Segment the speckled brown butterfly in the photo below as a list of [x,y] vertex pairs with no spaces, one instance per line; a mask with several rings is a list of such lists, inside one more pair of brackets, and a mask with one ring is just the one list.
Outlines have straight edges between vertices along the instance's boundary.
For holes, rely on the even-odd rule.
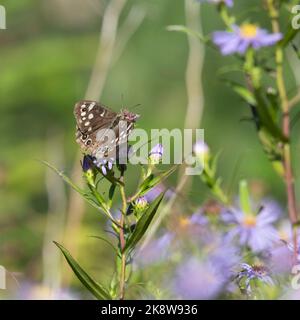
[[[127,145],[127,140],[128,136],[133,129],[136,120],[140,116],[125,109],[122,109],[119,113],[115,112],[104,106],[94,101],[84,100],[75,103],[74,113],[77,125],[76,126],[76,141],[80,146],[83,152],[90,155],[95,158],[97,162],[104,163],[108,160],[116,161],[114,156],[117,152],[116,149],[125,144]],[[113,130],[114,138],[111,139],[105,135],[109,130]]]

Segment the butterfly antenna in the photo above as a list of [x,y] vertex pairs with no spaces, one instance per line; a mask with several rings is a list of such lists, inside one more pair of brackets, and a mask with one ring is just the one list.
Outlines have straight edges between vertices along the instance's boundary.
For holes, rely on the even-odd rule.
[[137,104],[129,108],[129,110],[132,110],[136,108],[141,106],[140,102],[139,104]]
[[126,108],[125,107],[124,99],[124,95],[122,92],[121,97],[121,101],[122,109]]

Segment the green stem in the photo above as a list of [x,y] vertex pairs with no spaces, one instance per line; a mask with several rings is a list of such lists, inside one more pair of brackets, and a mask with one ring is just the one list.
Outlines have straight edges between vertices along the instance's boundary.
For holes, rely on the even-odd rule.
[[219,8],[218,7],[220,15],[223,21],[227,27],[227,28],[231,30],[232,28],[232,24],[234,23],[234,19],[233,17],[229,15],[227,7],[225,4],[226,3],[220,3]]
[[[120,282],[120,300],[124,300],[125,296],[125,286],[126,266],[126,255],[124,251],[125,246],[126,244],[124,232],[125,224],[125,218],[127,205],[127,201],[125,191],[124,185],[120,185],[120,190],[122,201],[122,209],[120,222],[119,237],[120,242],[121,258]],[[124,170],[122,170],[120,179],[123,183],[124,181]]]
[[[283,148],[283,162],[285,173],[286,193],[287,193],[289,217],[292,227],[293,234],[294,252],[295,260],[297,257],[297,228],[296,228],[298,220],[297,213],[295,190],[294,181],[294,177],[292,167],[291,154],[290,141],[289,143],[290,133],[290,124],[289,103],[284,78],[283,68],[284,54],[282,46],[279,43],[276,48],[275,56],[276,64],[276,77],[277,85],[281,103],[281,108],[283,116],[282,123],[283,134],[288,138],[288,142],[284,143]],[[272,21],[272,28],[274,33],[280,32],[280,27],[278,19],[279,17],[279,13],[274,3],[274,0],[267,0],[269,15]]]
[[222,202],[225,206],[227,206],[231,203],[230,202],[227,196],[220,186],[220,180],[215,177],[214,169],[213,171],[211,167],[210,167],[208,163],[207,163],[206,167],[203,172],[203,176],[204,178],[203,182],[210,188],[212,193],[216,196],[218,200]]

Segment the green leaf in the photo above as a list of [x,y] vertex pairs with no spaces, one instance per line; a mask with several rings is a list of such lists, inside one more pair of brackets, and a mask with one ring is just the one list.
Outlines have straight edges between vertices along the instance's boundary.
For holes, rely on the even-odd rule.
[[95,187],[89,184],[90,185],[88,185],[92,193],[97,201],[98,205],[107,213],[109,212],[109,210],[106,204],[106,202],[104,198],[98,191]]
[[168,170],[162,174],[158,176],[155,177],[154,174],[150,174],[143,182],[139,187],[139,189],[135,197],[144,195],[145,194],[151,189],[155,187],[155,186],[159,184],[169,176],[176,170],[177,166],[178,165],[174,165]]
[[256,100],[252,92],[251,93],[248,89],[241,85],[233,81],[227,80],[225,80],[228,85],[247,103],[252,105],[256,106]]
[[104,241],[106,243],[115,251],[116,255],[120,256],[119,255],[119,253],[117,249],[110,241],[103,237],[99,236],[92,236],[90,237],[94,238]]
[[107,204],[109,208],[111,208],[114,195],[116,189],[116,185],[114,184],[113,183],[110,187],[109,192],[109,199]]
[[194,36],[200,39],[200,41],[206,44],[209,42],[209,39],[204,37],[199,33],[192,30],[182,25],[170,25],[166,27],[167,31],[174,31],[186,33],[187,35]]
[[295,38],[300,29],[293,28],[292,23],[290,23],[290,26],[288,30],[285,34],[283,38],[279,43],[280,46],[284,48],[285,47]]
[[41,162],[51,169],[52,170],[57,174],[70,186],[76,191],[83,196],[86,196],[86,192],[82,189],[72,182],[72,180],[65,175],[62,171],[60,171],[55,167],[49,163],[45,161],[41,160],[38,160]]
[[130,249],[134,248],[143,236],[147,230],[156,213],[159,206],[164,196],[164,192],[163,192],[154,200],[146,210],[138,221],[135,228],[133,232],[128,239],[125,246],[124,251],[130,250]]
[[[45,161],[40,161],[44,164],[51,169],[57,174],[70,186],[77,192],[90,204],[95,208],[104,213],[114,224],[118,224],[114,219],[109,211],[106,206],[100,206],[91,199],[89,194],[84,190],[80,188],[69,179],[64,173],[60,171],[52,165]],[[101,204],[104,203],[101,198],[101,194],[100,197],[99,199],[99,194],[97,191],[97,195],[91,190],[99,203]]]
[[262,125],[267,129],[274,138],[278,138],[280,141],[287,142],[288,140],[284,135],[281,130],[273,119],[263,96],[260,89],[255,89],[254,92],[255,98],[257,102],[257,106],[256,107],[261,124]]
[[97,299],[102,300],[111,300],[112,298],[105,287],[95,281],[92,277],[88,275],[64,247],[58,243],[54,241],[54,244],[60,249],[67,261],[70,266],[77,277],[81,282]]

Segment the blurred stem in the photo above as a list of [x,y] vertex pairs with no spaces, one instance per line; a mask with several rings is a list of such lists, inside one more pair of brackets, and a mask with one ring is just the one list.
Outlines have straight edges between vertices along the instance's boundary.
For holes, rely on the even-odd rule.
[[[186,25],[188,30],[193,30],[193,33],[187,33],[188,44],[189,46],[189,51],[186,70],[186,85],[188,102],[184,127],[186,128],[193,129],[198,128],[202,118],[204,101],[203,100],[203,93],[201,79],[204,57],[204,47],[197,37],[194,37],[194,32],[201,34],[200,15],[200,6],[194,6],[196,5],[193,1],[185,0]],[[184,165],[179,173],[176,190],[162,209],[160,215],[157,216],[148,230],[142,243],[140,250],[147,246],[161,225],[162,221],[166,218],[167,215],[173,212],[173,208],[176,202],[178,194],[183,192],[188,193],[188,184],[190,176],[186,175]]]
[[[94,99],[98,100],[101,96],[106,80],[112,64],[113,55],[115,48],[118,29],[119,19],[127,0],[111,0],[107,5],[104,12],[101,27],[98,46],[95,61],[85,96],[86,99]],[[75,191],[71,190],[70,194],[65,235],[65,244],[75,257],[77,256],[78,244],[81,223],[84,213],[84,201]],[[73,181],[78,185],[82,185],[82,178],[81,169],[78,165],[81,158],[81,152],[78,152],[75,159],[71,176]],[[68,285],[72,273],[65,273],[65,285]]]
[[[127,202],[124,185],[120,185],[120,190],[122,201],[122,207],[120,223],[119,234],[120,246],[121,256],[121,260],[120,281],[120,300],[124,300],[125,296],[125,285],[126,265],[126,255],[124,251],[125,245],[126,245],[124,233],[125,221],[126,210],[127,206]],[[121,170],[121,175],[120,179],[124,184],[124,169]]]
[[[184,128],[191,129],[199,128],[202,118],[204,101],[201,77],[203,67],[204,55],[204,46],[199,40],[199,39],[188,33],[187,36],[189,50],[188,55],[185,78],[187,95],[187,108],[185,117]],[[185,0],[185,5],[186,25],[189,30],[193,30],[193,32],[201,33],[200,16],[200,6],[189,0]],[[179,172],[178,184],[182,185],[180,192],[188,193],[190,183],[190,179],[185,174],[185,166],[183,166]]]
[[125,5],[127,0],[110,0],[105,10],[101,27],[101,29],[98,50],[97,49],[96,60],[92,72],[85,98],[98,101],[100,97],[103,90],[112,61],[114,54],[115,44],[118,31],[118,25],[120,16],[123,9]]
[[[60,253],[52,243],[53,239],[61,242],[63,234],[66,208],[66,196],[64,184],[62,179],[51,171],[47,170],[45,180],[48,198],[48,210],[42,251],[43,263],[43,284],[49,291],[48,299],[52,299],[55,298],[55,294],[61,289],[62,273],[61,266],[61,258]],[[64,150],[60,147],[64,144],[62,141],[63,137],[60,132],[52,131],[49,134],[49,138],[46,145],[47,157],[51,163],[55,163],[59,166],[63,166],[65,162],[64,155]]]
[[[289,103],[284,79],[283,68],[284,54],[283,49],[278,43],[277,45],[275,54],[276,66],[276,79],[280,98],[281,102],[281,108],[283,115],[282,125],[283,133],[288,139],[288,142],[283,144],[283,158],[285,174],[286,191],[288,200],[288,206],[289,218],[292,226],[295,260],[297,257],[297,222],[298,222],[294,181],[294,177],[292,167],[291,157],[290,138],[290,124]],[[268,9],[272,24],[272,28],[274,33],[280,32],[279,17],[279,12],[273,0],[267,0]]]

